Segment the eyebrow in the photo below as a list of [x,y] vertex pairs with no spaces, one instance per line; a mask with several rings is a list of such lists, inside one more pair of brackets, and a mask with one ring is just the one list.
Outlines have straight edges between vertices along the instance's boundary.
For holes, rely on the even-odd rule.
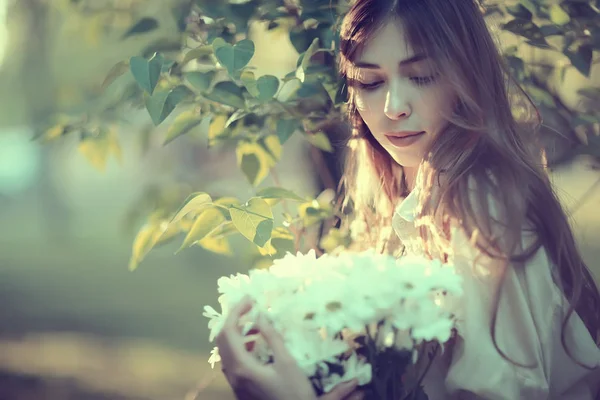
[[[399,62],[399,66],[406,66],[406,65],[415,63],[423,60],[427,58],[427,54],[418,54],[406,59]],[[382,68],[378,65],[373,63],[367,62],[362,62],[360,61],[353,64],[355,65],[353,66],[366,69],[379,69]]]

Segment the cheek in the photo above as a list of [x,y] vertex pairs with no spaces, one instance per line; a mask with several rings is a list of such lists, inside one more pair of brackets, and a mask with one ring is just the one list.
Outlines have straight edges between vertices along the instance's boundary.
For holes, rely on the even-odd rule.
[[421,115],[423,119],[430,121],[434,125],[439,125],[444,124],[447,119],[451,117],[455,102],[454,95],[447,90],[442,88],[443,89],[433,90],[429,91],[426,95],[422,97],[420,103]]
[[377,93],[362,93],[355,96],[355,101],[356,107],[360,115],[367,125],[371,127],[372,124],[377,120],[378,116],[383,113],[383,106],[381,105],[377,95]]
[[356,108],[364,122],[369,126],[373,117],[373,113],[372,104],[364,97],[366,96],[356,95],[355,100]]

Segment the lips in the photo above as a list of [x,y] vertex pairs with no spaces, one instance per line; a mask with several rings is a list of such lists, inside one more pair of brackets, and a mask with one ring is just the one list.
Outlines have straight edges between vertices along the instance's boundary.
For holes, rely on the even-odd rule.
[[393,138],[405,138],[418,135],[425,132],[421,131],[403,131],[401,132],[395,132],[387,133],[386,136]]
[[404,148],[410,146],[415,143],[419,141],[424,136],[425,132],[424,131],[416,132],[412,132],[404,131],[402,132],[397,132],[386,134],[387,139],[391,145],[397,148]]

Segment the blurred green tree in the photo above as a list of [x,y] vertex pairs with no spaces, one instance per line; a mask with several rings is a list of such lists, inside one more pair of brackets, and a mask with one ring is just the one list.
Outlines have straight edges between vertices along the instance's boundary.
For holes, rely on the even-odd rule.
[[[281,255],[302,245],[301,236],[309,227],[321,224],[335,216],[331,193],[323,193],[316,198],[300,196],[281,186],[258,189],[280,159],[282,147],[292,135],[301,135],[314,147],[325,152],[333,152],[332,139],[338,140],[346,130],[343,120],[345,85],[337,76],[335,62],[339,44],[338,23],[350,5],[342,0],[187,0],[176,3],[172,11],[181,35],[181,43],[158,41],[142,52],[116,64],[107,75],[102,87],[108,87],[123,74],[132,74],[133,83],[123,88],[121,98],[102,109],[47,119],[37,135],[42,140],[55,140],[67,135],[80,135],[80,150],[100,169],[110,154],[120,155],[119,138],[115,128],[130,107],[145,108],[153,125],[158,126],[173,113],[177,113],[167,130],[163,142],[168,143],[202,129],[210,146],[225,146],[235,152],[238,166],[257,191],[251,199],[215,198],[204,192],[192,193],[181,205],[176,201],[162,201],[160,191],[156,191],[153,210],[134,241],[130,266],[133,270],[153,247],[184,234],[183,247],[199,245],[211,251],[228,253],[228,236],[239,233],[255,244],[262,255]],[[487,17],[500,19],[500,29],[515,35],[518,43],[502,49],[512,75],[539,108],[546,125],[542,127],[551,167],[569,161],[581,154],[587,154],[600,161],[600,113],[595,105],[600,98],[600,88],[587,88],[579,91],[582,102],[578,108],[566,106],[550,83],[550,77],[558,74],[564,79],[566,70],[575,69],[585,77],[590,77],[595,51],[600,49],[600,2],[596,0],[520,0],[511,2],[484,1],[481,8]],[[295,68],[281,80],[271,75],[258,76],[249,65],[256,48],[248,33],[252,22],[264,22],[270,29],[284,30],[299,55]],[[326,252],[351,243],[348,228],[332,228],[319,244]],[[153,17],[143,17],[123,32],[122,39],[149,34],[159,26]],[[564,62],[544,63],[522,56],[529,48],[560,54]],[[296,204],[294,212],[286,208],[281,225],[276,226],[272,207],[279,202]],[[73,6],[86,7],[86,0],[70,0]]]

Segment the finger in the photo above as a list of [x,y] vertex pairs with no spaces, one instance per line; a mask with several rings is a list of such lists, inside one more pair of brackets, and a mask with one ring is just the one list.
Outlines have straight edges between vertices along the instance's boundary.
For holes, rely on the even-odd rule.
[[356,390],[358,383],[354,378],[353,380],[341,383],[335,386],[333,390],[319,397],[319,400],[339,400],[346,399],[346,397],[352,395],[355,390]]
[[344,397],[344,400],[364,400],[366,397],[365,392],[362,390],[354,390],[351,394]]
[[249,296],[245,295],[239,302],[233,306],[224,322],[222,330],[227,330],[239,332],[238,322],[241,317],[249,311],[251,310],[254,304],[254,300]]
[[250,297],[246,296],[232,308],[223,324],[222,328],[215,340],[216,344],[219,348],[222,365],[227,367],[251,363],[251,358],[246,350],[245,341],[238,326],[239,317],[252,309],[253,301]]
[[273,352],[273,355],[275,362],[282,361],[291,361],[293,359],[286,347],[282,336],[273,326],[268,320],[266,316],[262,313],[257,317],[256,327],[266,342]]

